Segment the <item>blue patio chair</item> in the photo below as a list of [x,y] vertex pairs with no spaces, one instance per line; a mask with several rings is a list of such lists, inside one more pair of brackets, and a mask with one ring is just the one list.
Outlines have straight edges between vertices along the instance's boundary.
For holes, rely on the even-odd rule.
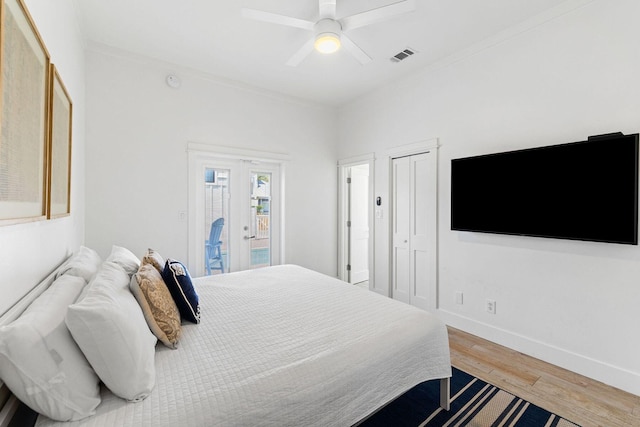
[[220,241],[221,232],[224,224],[224,218],[219,218],[212,223],[210,231],[209,238],[205,243],[205,263],[207,275],[211,275],[211,270],[219,270],[224,274],[224,264],[221,252],[221,247],[222,241]]

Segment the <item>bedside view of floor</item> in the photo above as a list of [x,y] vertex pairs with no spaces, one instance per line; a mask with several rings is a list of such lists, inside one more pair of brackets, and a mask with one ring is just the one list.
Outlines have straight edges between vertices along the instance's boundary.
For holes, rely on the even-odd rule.
[[[500,388],[584,427],[640,427],[640,397],[526,355],[454,328],[448,326],[452,365]],[[353,285],[368,290],[369,281],[364,281]]]
[[582,426],[623,427],[640,426],[640,397],[623,391],[539,360],[456,329],[449,327],[449,335],[452,365],[517,396]]

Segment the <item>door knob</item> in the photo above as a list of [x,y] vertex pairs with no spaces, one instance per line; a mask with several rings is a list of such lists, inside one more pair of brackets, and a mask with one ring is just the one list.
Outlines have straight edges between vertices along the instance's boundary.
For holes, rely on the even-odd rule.
[[251,236],[246,236],[245,234],[244,239],[247,240],[254,239],[256,236],[255,235]]

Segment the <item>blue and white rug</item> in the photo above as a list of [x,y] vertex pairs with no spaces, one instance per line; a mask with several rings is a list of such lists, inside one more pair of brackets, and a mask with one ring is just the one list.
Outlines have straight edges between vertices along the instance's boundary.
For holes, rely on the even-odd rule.
[[434,426],[439,427],[452,426],[499,427],[578,427],[577,425],[462,371],[454,367],[451,383],[451,410],[447,412],[439,408],[439,381],[431,381],[420,384],[403,394],[364,422],[359,426],[366,427]]

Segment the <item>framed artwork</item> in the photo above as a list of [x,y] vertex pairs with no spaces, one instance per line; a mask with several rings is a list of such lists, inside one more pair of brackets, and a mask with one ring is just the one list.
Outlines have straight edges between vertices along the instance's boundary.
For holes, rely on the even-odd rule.
[[0,185],[0,225],[39,220],[46,218],[47,208],[46,198],[47,164],[49,73],[50,56],[22,0],[1,0],[0,7]]
[[55,66],[52,63],[50,72],[49,137],[49,163],[48,171],[49,175],[48,186],[48,218],[55,218],[70,215],[71,155],[72,131],[72,102]]

